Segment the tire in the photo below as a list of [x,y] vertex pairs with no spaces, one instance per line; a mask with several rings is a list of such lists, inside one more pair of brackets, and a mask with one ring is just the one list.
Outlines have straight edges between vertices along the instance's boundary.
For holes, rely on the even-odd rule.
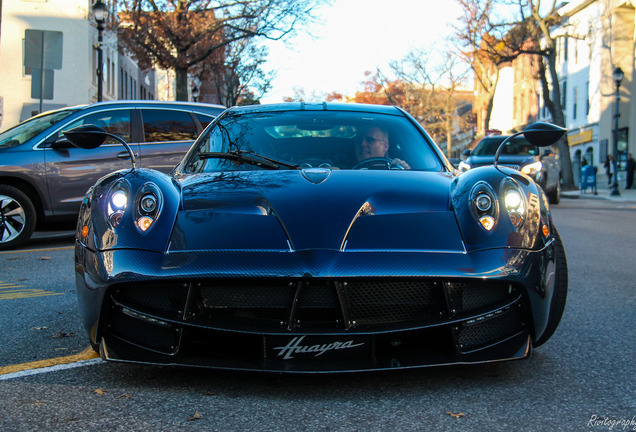
[[12,186],[4,185],[0,185],[0,250],[5,250],[17,248],[25,243],[30,239],[36,224],[36,214],[34,205],[27,195],[20,190]]
[[550,306],[548,321],[546,328],[541,336],[533,344],[534,347],[538,347],[544,343],[552,336],[559,324],[564,311],[566,302],[568,285],[568,275],[567,262],[564,248],[559,233],[555,230],[555,257],[556,261],[555,270],[555,285]]
[[550,204],[557,204],[560,202],[561,182],[560,178],[557,182],[555,189],[549,193],[547,193],[548,199]]
[[91,347],[92,348],[94,352],[101,355],[100,348],[100,344],[98,343],[93,342],[92,336],[91,338],[90,336],[89,340]]

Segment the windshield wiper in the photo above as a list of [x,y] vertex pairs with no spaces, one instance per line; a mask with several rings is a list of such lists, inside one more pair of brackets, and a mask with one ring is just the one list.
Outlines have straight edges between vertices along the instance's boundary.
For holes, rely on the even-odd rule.
[[260,155],[252,151],[238,150],[227,152],[202,152],[196,155],[202,159],[216,158],[227,159],[239,162],[246,163],[264,168],[277,170],[282,168],[280,166],[292,169],[299,169],[299,166],[294,164],[270,158],[266,156]]

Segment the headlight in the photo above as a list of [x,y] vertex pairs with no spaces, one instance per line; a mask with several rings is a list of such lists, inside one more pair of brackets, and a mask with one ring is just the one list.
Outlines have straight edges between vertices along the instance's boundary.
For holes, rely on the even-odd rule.
[[[147,232],[152,226],[159,216],[163,205],[163,196],[159,188],[153,183],[147,182],[137,190],[136,193],[131,193],[131,187],[126,180],[121,179],[114,183],[109,192],[107,214],[107,219],[110,225],[115,229],[121,226],[122,222],[132,220],[139,231],[143,233]],[[125,214],[129,214],[131,219],[125,218]]]
[[498,207],[494,192],[490,185],[484,182],[478,182],[472,189],[470,195],[470,205],[473,214],[485,230],[489,231],[493,229],[497,223],[498,213]]
[[150,182],[143,185],[139,190],[137,196],[137,201],[135,218],[137,228],[142,232],[147,232],[152,226],[159,216],[163,202],[163,196],[159,188],[153,183]]
[[129,184],[124,180],[120,179],[112,185],[108,194],[107,219],[109,223],[113,228],[117,228],[121,223],[128,204],[130,192]]
[[458,169],[460,172],[463,172],[467,171],[472,168],[471,167],[470,165],[463,161],[462,160],[459,164]]
[[127,202],[127,194],[122,190],[118,190],[112,195],[111,200],[112,207],[116,209],[123,210],[125,209]]
[[506,208],[508,211],[512,210],[516,210],[523,206],[522,200],[521,196],[518,191],[514,190],[508,190],[505,194],[504,200]]
[[535,176],[538,171],[539,173],[542,169],[542,163],[539,161],[526,165],[521,168],[521,172],[527,175],[531,176]]
[[157,208],[157,197],[150,193],[148,193],[141,198],[140,203],[140,207],[143,212],[149,213],[154,212]]
[[526,218],[527,208],[525,196],[518,184],[514,180],[507,178],[502,183],[501,191],[503,192],[504,207],[514,228],[518,228],[522,225]]
[[476,196],[475,200],[475,204],[478,210],[485,212],[489,210],[491,208],[492,204],[492,199],[489,194],[485,193],[481,193]]

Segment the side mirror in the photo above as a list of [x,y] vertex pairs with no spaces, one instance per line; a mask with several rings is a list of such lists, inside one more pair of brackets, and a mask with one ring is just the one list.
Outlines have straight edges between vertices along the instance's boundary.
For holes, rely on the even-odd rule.
[[462,155],[466,157],[469,157],[471,153],[471,150],[470,149],[466,149],[462,151]]
[[130,156],[133,168],[134,170],[136,167],[136,158],[130,146],[122,139],[118,136],[110,133],[97,125],[87,124],[66,131],[62,131],[62,133],[68,140],[71,144],[79,148],[86,149],[95,149],[104,143],[107,137],[111,137],[120,142],[127,150]]
[[499,146],[495,154],[494,162],[494,166],[497,167],[498,159],[502,150],[509,141],[513,138],[520,135],[524,135],[525,139],[533,145],[540,147],[550,146],[563,137],[567,131],[567,129],[547,122],[537,122],[529,125],[522,131],[514,134],[506,138]]
[[529,125],[520,133],[523,134],[527,141],[536,146],[542,147],[549,146],[557,142],[567,131],[567,129],[547,122],[537,122]]
[[62,131],[63,134],[73,146],[84,149],[94,149],[103,144],[109,134],[102,128],[98,126],[90,124],[79,126],[70,130]]

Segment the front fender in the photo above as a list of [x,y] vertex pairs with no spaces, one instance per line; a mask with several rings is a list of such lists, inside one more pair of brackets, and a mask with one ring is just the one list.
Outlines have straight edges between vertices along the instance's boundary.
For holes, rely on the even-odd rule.
[[[134,248],[160,252],[164,252],[167,248],[180,203],[180,186],[172,177],[157,171],[148,169],[135,169],[118,171],[105,176],[90,188],[81,205],[77,228],[76,239],[83,246],[93,251],[102,251],[111,249]],[[138,227],[139,212],[137,210],[141,194],[148,189],[149,185],[160,194],[159,211],[148,229],[144,231]],[[109,219],[109,207],[114,187],[125,189],[127,196],[127,202],[119,225],[115,227]]]
[[[548,204],[544,193],[531,178],[513,169],[503,167],[485,166],[470,170],[455,178],[451,190],[451,200],[467,251],[502,247],[535,250],[543,248],[551,238],[552,227]],[[490,230],[483,227],[476,213],[472,197],[475,185],[485,183],[493,193],[494,204],[498,209],[494,225]],[[523,195],[525,202],[524,220],[521,225],[514,227],[504,201],[504,190],[510,185],[514,185]],[[549,228],[548,236],[544,234],[544,224]]]

